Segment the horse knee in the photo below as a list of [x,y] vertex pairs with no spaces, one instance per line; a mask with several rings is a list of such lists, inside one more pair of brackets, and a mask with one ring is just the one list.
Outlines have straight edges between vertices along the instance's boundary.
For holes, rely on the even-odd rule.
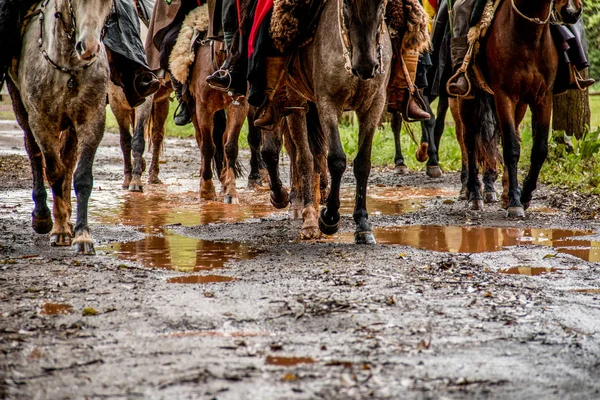
[[333,175],[341,175],[345,171],[347,162],[345,154],[332,154],[329,156],[327,161],[330,173]]

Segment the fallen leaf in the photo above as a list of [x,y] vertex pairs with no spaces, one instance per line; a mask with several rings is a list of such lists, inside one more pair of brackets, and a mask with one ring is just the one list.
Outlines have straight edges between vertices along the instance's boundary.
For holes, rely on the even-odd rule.
[[82,314],[84,316],[94,316],[98,314],[98,313],[94,308],[90,307],[87,307],[83,309]]

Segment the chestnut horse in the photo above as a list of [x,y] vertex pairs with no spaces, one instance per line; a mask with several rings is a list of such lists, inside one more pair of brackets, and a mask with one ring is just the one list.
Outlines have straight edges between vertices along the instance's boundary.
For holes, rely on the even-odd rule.
[[[495,105],[495,115],[502,136],[503,156],[508,179],[508,193],[507,216],[519,218],[525,216],[525,210],[530,204],[533,192],[536,188],[539,173],[548,153],[548,141],[553,99],[553,86],[556,78],[558,62],[558,53],[550,32],[550,22],[552,15],[566,23],[575,23],[582,13],[581,0],[505,0],[499,6],[482,48],[479,59],[486,74],[487,81],[494,94],[493,98],[482,92],[477,92],[474,100],[460,100],[459,108],[465,128],[465,142],[468,154],[468,170],[469,209],[480,210],[483,204],[477,173],[477,142],[487,135],[481,116]],[[518,183],[517,169],[520,156],[520,143],[517,128],[524,117],[528,105],[531,109],[533,143],[530,169],[521,190]]]

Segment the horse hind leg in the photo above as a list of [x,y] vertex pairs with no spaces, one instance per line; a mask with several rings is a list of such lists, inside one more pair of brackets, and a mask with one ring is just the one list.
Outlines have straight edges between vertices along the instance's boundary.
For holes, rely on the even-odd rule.
[[128,189],[132,179],[132,137],[129,130],[133,126],[135,118],[134,116],[135,112],[129,105],[121,88],[111,83],[108,88],[109,106],[117,122],[119,129],[120,141],[120,145],[123,156],[124,178],[122,185],[122,189]]
[[431,108],[429,97],[425,97],[427,108],[427,112],[431,115],[430,119],[421,123],[422,128],[423,140],[426,140],[429,144],[427,152],[428,152],[428,159],[426,167],[426,174],[431,178],[438,178],[442,176],[443,172],[439,165],[439,140],[437,140],[439,125],[438,120],[441,120],[441,128],[443,133],[445,116],[448,106],[447,99],[445,103],[440,97],[438,108],[438,116],[437,119]]
[[73,177],[75,193],[77,198],[77,215],[74,232],[75,233],[73,243],[76,248],[76,254],[87,255],[95,255],[93,240],[89,232],[88,219],[88,205],[93,185],[93,165],[96,152],[102,138],[105,126],[105,108],[101,107],[97,119],[92,126],[85,130],[81,129],[77,132],[79,139],[77,152],[79,156],[77,161],[77,165]]
[[32,171],[33,185],[33,190],[32,195],[34,202],[34,209],[32,212],[32,226],[35,232],[41,234],[47,234],[52,230],[53,224],[50,210],[47,205],[47,194],[44,182],[44,169],[43,156],[42,152],[34,138],[28,120],[28,116],[21,100],[19,91],[10,79],[7,79],[7,85],[12,102],[16,118],[23,130],[25,135],[25,145]]
[[[462,123],[458,100],[454,99],[449,99],[449,104],[452,115],[455,122],[455,128],[456,136],[461,152],[461,163],[462,167],[460,176],[461,180],[461,189],[459,195],[459,200],[468,200],[469,194],[467,186],[468,176],[468,155],[464,136],[465,132],[464,124]],[[438,122],[441,115],[438,108]]]
[[239,154],[238,144],[240,132],[248,111],[246,107],[231,105],[228,107],[227,132],[227,140],[225,144],[225,172],[226,178],[222,181],[224,189],[224,202],[230,204],[239,204],[239,200],[236,188],[236,179],[240,174],[238,163],[238,152]]
[[478,177],[478,170],[476,148],[476,142],[478,133],[479,125],[475,119],[476,113],[474,103],[479,100],[472,101],[468,100],[461,100],[459,108],[462,124],[464,128],[463,135],[467,156],[467,170],[468,176],[467,180],[468,200],[468,208],[471,210],[483,210],[483,200],[481,195],[480,184]]
[[498,175],[496,168],[486,167],[483,178],[484,187],[484,191],[483,195],[484,199],[484,203],[489,204],[498,202],[498,197],[494,185]]
[[216,147],[213,141],[212,133],[213,115],[204,104],[197,102],[196,104],[198,117],[193,120],[195,131],[196,141],[201,152],[200,185],[200,195],[201,199],[214,201],[217,197],[213,179],[212,162],[216,151]]

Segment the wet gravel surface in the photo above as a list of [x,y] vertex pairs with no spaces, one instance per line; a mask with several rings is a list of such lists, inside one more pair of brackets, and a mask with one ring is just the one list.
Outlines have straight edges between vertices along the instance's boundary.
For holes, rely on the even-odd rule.
[[[442,190],[444,194],[408,198],[415,206],[403,214],[387,215],[384,208],[370,215],[374,227],[442,226],[441,233],[417,235],[408,245],[355,246],[351,242],[353,225],[350,214],[343,217],[341,233],[331,238],[303,242],[298,239],[300,222],[258,203],[267,203],[267,192],[245,190],[245,177],[238,180],[244,212],[219,208],[197,199],[199,156],[194,140],[167,139],[161,177],[166,184],[130,194],[121,189],[122,171],[117,135],[107,134],[98,153],[90,212],[97,253],[96,257],[73,256],[70,248],[50,248],[47,235],[35,235],[30,226],[31,201],[29,169],[19,132],[6,123],[0,123],[0,398],[19,399],[366,399],[474,399],[487,398],[600,399],[600,251],[596,199],[542,187],[535,195],[533,209],[525,220],[507,220],[497,204],[488,206],[481,212],[468,212],[455,195],[460,187],[458,174],[447,174],[439,179],[428,179],[422,171],[399,177],[388,169],[374,170],[370,182],[372,192],[396,189],[399,196],[409,187]],[[230,249],[222,263],[207,265],[202,256],[215,241]],[[557,229],[585,231],[563,251]],[[505,235],[542,237],[507,247],[501,244]],[[503,227],[503,233],[469,234],[477,227]],[[183,284],[191,275],[216,283]],[[345,185],[352,185],[351,169],[346,172]],[[478,252],[500,243],[495,252]]]

